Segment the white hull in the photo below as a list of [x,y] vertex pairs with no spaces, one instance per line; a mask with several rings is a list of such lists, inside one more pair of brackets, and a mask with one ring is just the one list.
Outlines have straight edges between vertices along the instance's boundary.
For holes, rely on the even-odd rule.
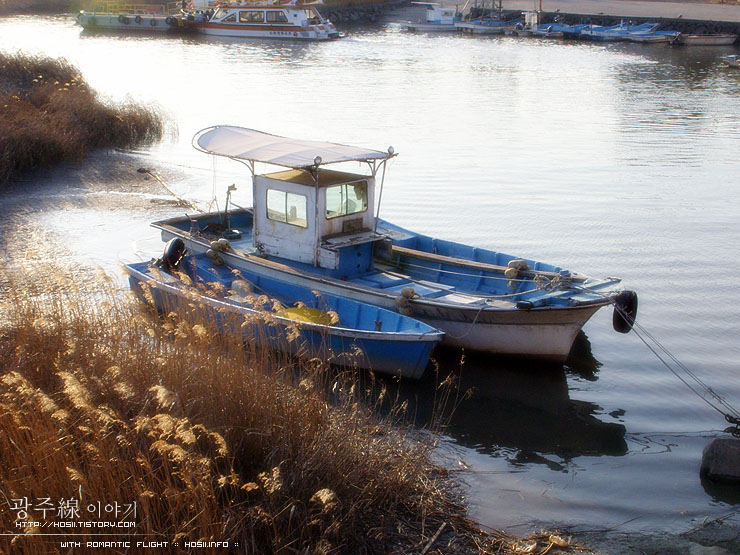
[[723,63],[729,67],[740,68],[740,56],[736,55],[727,55],[729,56],[724,56],[720,58]]
[[[578,331],[603,304],[573,307],[533,309],[529,310],[464,307],[436,303],[432,300],[419,299],[413,302],[411,316],[445,332],[443,343],[458,347],[497,354],[538,358],[562,362],[566,360]],[[397,311],[396,295],[381,292],[368,287],[305,273],[255,256],[225,252],[221,254],[227,264],[332,295],[348,296],[355,300]],[[204,241],[193,239],[188,234],[176,233],[160,226],[163,241],[176,237],[182,237],[190,253],[203,253],[211,246]]]
[[472,23],[456,23],[455,26],[463,32],[473,34],[490,34],[488,35],[503,34],[504,32],[504,26],[499,26],[483,25]]
[[85,30],[116,30],[125,31],[158,32],[166,31],[177,28],[167,23],[168,16],[160,15],[113,14],[115,13],[103,14],[99,14],[82,12],[76,16],[77,23],[81,25]]
[[686,45],[705,46],[714,46],[731,45],[735,43],[737,39],[737,35],[680,35],[677,40],[678,44]]
[[302,40],[330,40],[338,37],[337,31],[321,28],[293,28],[287,27],[268,29],[257,29],[239,28],[235,26],[231,28],[215,27],[206,23],[196,25],[198,32],[212,36],[217,36],[243,38],[278,38]]
[[426,32],[454,32],[458,30],[454,24],[443,24],[421,23],[414,23],[410,22],[406,24],[407,30],[411,31]]

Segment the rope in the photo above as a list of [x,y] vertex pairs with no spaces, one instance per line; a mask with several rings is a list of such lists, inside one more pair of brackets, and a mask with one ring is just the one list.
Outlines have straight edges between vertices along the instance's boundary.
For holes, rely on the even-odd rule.
[[196,204],[183,198],[178,195],[168,186],[165,183],[158,175],[151,170],[145,168],[141,168],[137,170],[140,173],[145,173],[149,175],[158,181],[164,188],[168,192],[180,203],[190,207],[199,212],[203,212]]
[[[701,399],[724,417],[727,422],[736,426],[736,430],[732,432],[736,437],[740,437],[740,413],[675,356],[656,338],[639,323],[633,322],[632,330],[642,342],[658,359],[668,370]],[[615,302],[614,298],[602,293],[594,292],[609,300],[616,310],[627,322],[632,318]],[[679,371],[683,371],[695,384],[690,383]],[[707,395],[714,399],[713,403]],[[703,389],[704,395],[698,390]],[[671,363],[665,359],[670,359]]]

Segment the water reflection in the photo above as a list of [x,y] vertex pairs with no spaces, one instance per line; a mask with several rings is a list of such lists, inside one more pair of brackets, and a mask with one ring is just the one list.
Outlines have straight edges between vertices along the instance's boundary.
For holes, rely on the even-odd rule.
[[725,484],[716,482],[711,480],[705,476],[701,474],[701,484],[705,492],[715,501],[725,503],[731,505],[736,505],[740,504],[740,484]]
[[[545,464],[555,470],[564,470],[566,462],[578,456],[623,455],[628,451],[623,424],[601,421],[597,416],[603,409],[594,403],[570,399],[566,371],[593,382],[600,364],[591,354],[588,339],[582,334],[571,358],[565,366],[527,361],[502,359],[480,354],[461,354],[459,350],[443,349],[436,353],[440,373],[429,372],[421,382],[414,384],[404,382],[396,387],[401,401],[407,401],[417,424],[424,425],[440,414],[433,400],[440,397],[439,383],[451,377],[459,383],[460,397],[448,401],[446,409],[451,415],[445,430],[458,444],[495,457],[503,457],[515,464],[534,463]],[[562,462],[554,462],[542,455],[556,455]]]

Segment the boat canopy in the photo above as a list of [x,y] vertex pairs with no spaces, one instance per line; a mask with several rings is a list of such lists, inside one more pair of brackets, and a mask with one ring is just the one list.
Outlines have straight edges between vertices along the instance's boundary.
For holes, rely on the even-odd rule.
[[200,131],[193,137],[193,146],[204,152],[236,159],[265,163],[296,169],[314,167],[324,164],[352,161],[369,162],[389,159],[395,155],[392,147],[385,152],[327,142],[293,139],[235,126],[213,126]]

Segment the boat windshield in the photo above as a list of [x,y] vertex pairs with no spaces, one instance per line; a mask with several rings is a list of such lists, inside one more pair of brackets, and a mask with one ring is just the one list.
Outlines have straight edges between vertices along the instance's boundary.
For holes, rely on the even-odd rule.
[[342,216],[364,212],[368,208],[367,197],[367,180],[353,183],[337,185],[326,188],[326,218],[330,219]]
[[304,195],[273,189],[267,189],[267,215],[268,219],[305,228],[307,227],[307,218],[306,211],[307,199]]
[[323,19],[319,13],[313,8],[308,8],[304,10],[309,23],[310,24],[318,24],[323,22]]

